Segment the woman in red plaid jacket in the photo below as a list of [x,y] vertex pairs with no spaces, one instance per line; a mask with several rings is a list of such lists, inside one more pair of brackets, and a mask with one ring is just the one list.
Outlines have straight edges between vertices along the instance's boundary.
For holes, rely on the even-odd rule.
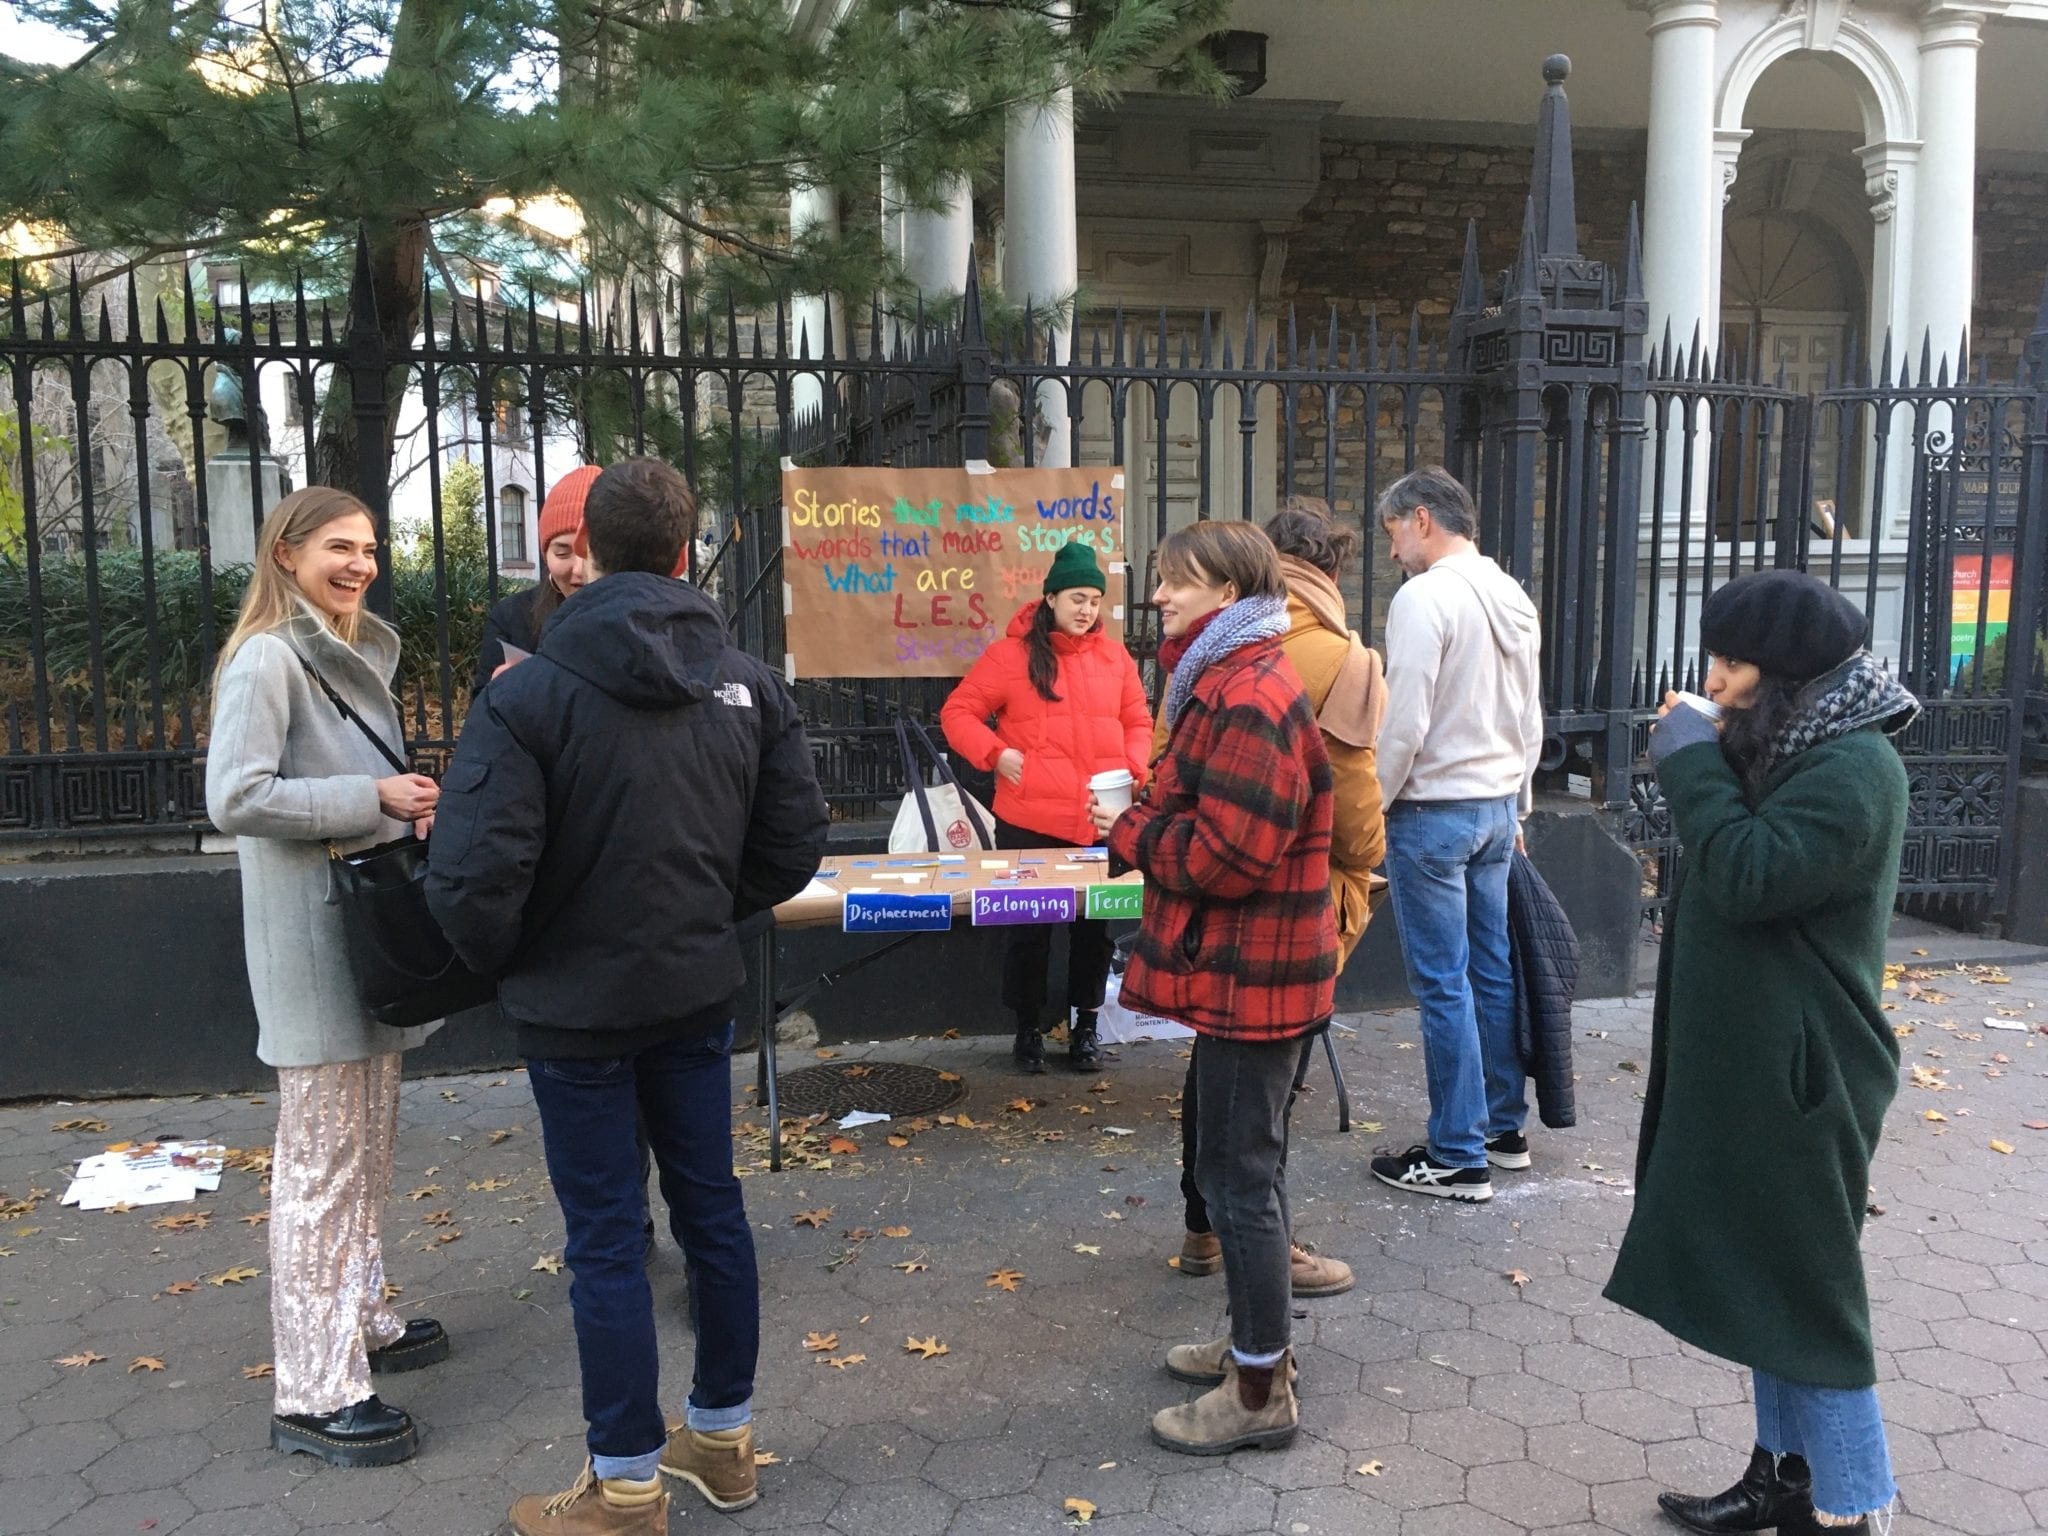
[[1168,1373],[1214,1390],[1154,1417],[1153,1438],[1167,1448],[1194,1454],[1286,1445],[1298,1427],[1290,1348],[1290,1244],[1284,1180],[1285,1113],[1302,1037],[1330,1017],[1340,953],[1328,881],[1334,780],[1311,704],[1279,641],[1289,624],[1280,559],[1267,534],[1249,522],[1203,522],[1169,537],[1158,553],[1161,660],[1172,672],[1165,709],[1170,735],[1145,796],[1118,817],[1090,805],[1113,859],[1146,875],[1144,919],[1121,993],[1132,1010],[1179,1020],[1200,1033],[1196,1177],[1223,1248],[1232,1334],[1167,1353]]

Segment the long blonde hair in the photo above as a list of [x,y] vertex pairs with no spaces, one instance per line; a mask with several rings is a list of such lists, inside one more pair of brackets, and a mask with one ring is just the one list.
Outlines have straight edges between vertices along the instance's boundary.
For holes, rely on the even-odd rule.
[[[217,694],[220,677],[241,646],[251,637],[274,630],[296,615],[300,591],[291,573],[278,562],[276,552],[280,543],[299,550],[324,526],[339,518],[352,515],[371,516],[369,508],[353,494],[330,487],[310,486],[285,496],[265,519],[257,538],[257,556],[235,625],[219,653],[212,683]],[[353,645],[358,627],[358,613],[327,620],[344,643]]]

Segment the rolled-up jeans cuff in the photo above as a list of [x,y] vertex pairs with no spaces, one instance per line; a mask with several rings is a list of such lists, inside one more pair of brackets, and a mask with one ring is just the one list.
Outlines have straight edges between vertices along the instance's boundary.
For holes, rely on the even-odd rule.
[[593,1474],[600,1479],[619,1479],[643,1482],[657,1478],[662,1447],[635,1456],[609,1456],[592,1454]]
[[752,1418],[752,1404],[750,1398],[740,1404],[719,1408],[701,1408],[693,1402],[686,1403],[686,1425],[691,1429],[705,1434],[739,1428],[750,1423]]

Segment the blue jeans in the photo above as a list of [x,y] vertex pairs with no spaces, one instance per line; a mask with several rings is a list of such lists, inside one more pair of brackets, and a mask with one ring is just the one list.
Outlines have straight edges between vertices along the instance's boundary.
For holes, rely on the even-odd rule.
[[1387,869],[1408,981],[1420,1005],[1426,1073],[1429,1092],[1428,1151],[1439,1163],[1463,1169],[1486,1166],[1485,1140],[1522,1129],[1526,1116],[1525,1075],[1515,1044],[1507,923],[1507,877],[1517,835],[1516,799],[1396,803],[1386,812]]
[[1812,1474],[1813,1503],[1818,1512],[1838,1518],[1853,1518],[1887,1508],[1897,1495],[1875,1388],[1843,1390],[1798,1383],[1757,1370],[1753,1371],[1758,1445],[1776,1455],[1796,1454],[1806,1459]]
[[644,1123],[675,1235],[689,1263],[696,1352],[686,1422],[699,1431],[730,1429],[749,1423],[759,1340],[759,1291],[754,1246],[731,1156],[731,1024],[713,1033],[681,1038],[627,1057],[532,1059],[528,1064],[551,1179],[563,1214],[589,1446],[599,1477],[651,1478],[668,1434],[658,1395],[658,1344],[645,1256],[646,1197],[636,1138],[636,1106]]

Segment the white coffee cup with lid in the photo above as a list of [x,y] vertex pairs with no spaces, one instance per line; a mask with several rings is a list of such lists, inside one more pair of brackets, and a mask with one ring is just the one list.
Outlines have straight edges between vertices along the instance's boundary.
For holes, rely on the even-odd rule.
[[1698,694],[1687,691],[1676,691],[1674,695],[1675,700],[1688,706],[1709,720],[1719,722],[1723,716],[1723,707],[1716,702]]
[[1119,813],[1131,807],[1135,782],[1133,774],[1128,769],[1116,769],[1093,775],[1088,782],[1088,787],[1097,802],[1106,810]]

